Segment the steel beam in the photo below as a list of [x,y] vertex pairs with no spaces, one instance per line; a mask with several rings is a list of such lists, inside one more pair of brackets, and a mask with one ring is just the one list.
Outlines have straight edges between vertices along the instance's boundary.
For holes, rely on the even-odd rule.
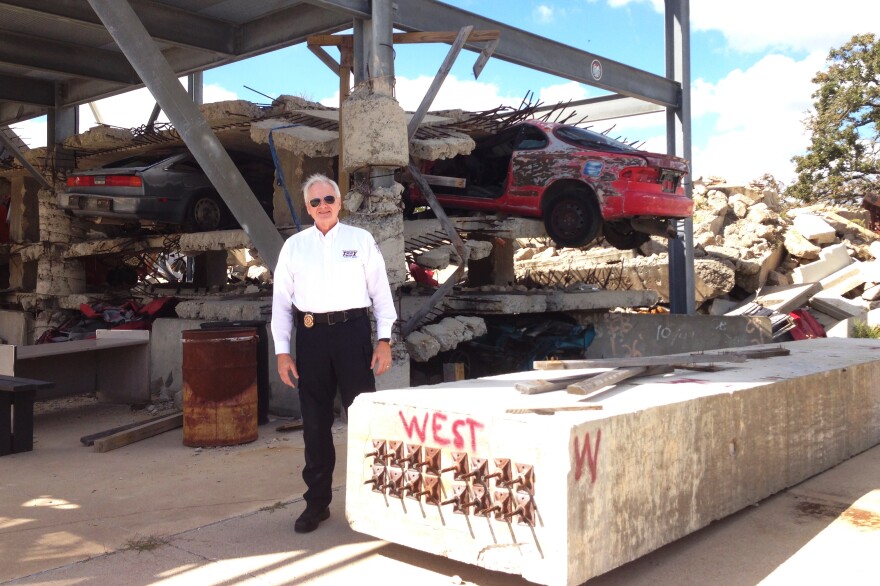
[[318,7],[329,9],[341,14],[345,14],[357,19],[371,20],[373,16],[372,8],[370,0],[305,0]]
[[[394,17],[394,25],[406,31],[457,30],[462,26],[472,24],[476,29],[499,30],[502,35],[493,57],[620,94],[637,98],[668,107],[678,107],[680,103],[680,85],[676,82],[567,45],[562,44],[475,14],[432,0],[421,0],[417,2],[397,2]],[[322,4],[332,4],[338,7],[358,4],[353,0],[327,0]],[[466,45],[469,49],[480,52],[483,48],[473,45]]]
[[4,31],[0,36],[0,62],[29,68],[62,73],[68,75],[131,84],[139,84],[140,80],[123,55],[117,52],[53,41],[48,39]]
[[[199,15],[164,4],[142,0],[129,0],[130,4],[149,33],[153,38],[179,45],[230,55],[235,53],[235,37],[236,27],[228,23]],[[93,10],[80,0],[0,0],[0,5],[24,14],[36,15],[103,29],[103,25]]]
[[87,0],[167,115],[214,186],[259,252],[267,267],[274,270],[283,241],[278,231],[261,206],[196,105],[179,82],[176,74],[156,46],[128,3],[117,0]]
[[50,81],[44,81],[32,78],[0,74],[0,101],[6,101],[45,106],[55,106],[55,84]]
[[344,14],[319,8],[308,4],[301,4],[293,7],[244,24],[240,28],[240,40],[238,50],[238,57],[249,57],[304,42],[310,36],[318,34],[338,32],[352,27],[352,19]]

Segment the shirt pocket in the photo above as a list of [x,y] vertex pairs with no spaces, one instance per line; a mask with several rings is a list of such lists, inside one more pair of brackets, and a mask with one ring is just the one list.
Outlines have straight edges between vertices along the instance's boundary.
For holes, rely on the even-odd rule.
[[343,256],[337,257],[333,264],[334,278],[334,287],[340,292],[347,294],[359,293],[365,290],[366,284],[365,274],[363,264],[359,256]]

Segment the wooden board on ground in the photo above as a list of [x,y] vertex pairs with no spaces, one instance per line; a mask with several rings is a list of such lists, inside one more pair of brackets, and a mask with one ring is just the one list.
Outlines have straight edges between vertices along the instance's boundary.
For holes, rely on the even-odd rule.
[[297,420],[293,421],[287,422],[276,427],[276,431],[281,432],[286,432],[298,430],[303,428],[303,424],[302,420]]
[[183,413],[176,413],[145,422],[139,426],[131,429],[122,431],[103,438],[96,439],[94,442],[95,451],[102,453],[116,449],[179,427],[183,426]]

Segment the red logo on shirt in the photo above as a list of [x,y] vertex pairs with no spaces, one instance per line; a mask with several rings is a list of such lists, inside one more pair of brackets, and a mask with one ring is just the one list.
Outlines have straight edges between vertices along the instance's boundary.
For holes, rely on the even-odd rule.
[[357,250],[343,250],[343,257],[346,258],[356,258],[357,254]]

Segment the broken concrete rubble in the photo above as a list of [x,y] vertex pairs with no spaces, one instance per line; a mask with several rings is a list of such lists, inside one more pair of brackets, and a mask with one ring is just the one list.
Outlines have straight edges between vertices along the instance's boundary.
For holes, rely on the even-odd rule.
[[102,149],[122,147],[132,144],[134,138],[132,132],[128,129],[119,128],[105,125],[98,125],[83,133],[72,136],[66,139],[63,144],[66,148],[73,149]]
[[250,137],[257,144],[269,144],[269,137],[271,133],[274,148],[309,157],[333,157],[338,155],[338,132],[320,129],[302,125],[293,125],[287,120],[275,118],[253,122],[250,127]]

